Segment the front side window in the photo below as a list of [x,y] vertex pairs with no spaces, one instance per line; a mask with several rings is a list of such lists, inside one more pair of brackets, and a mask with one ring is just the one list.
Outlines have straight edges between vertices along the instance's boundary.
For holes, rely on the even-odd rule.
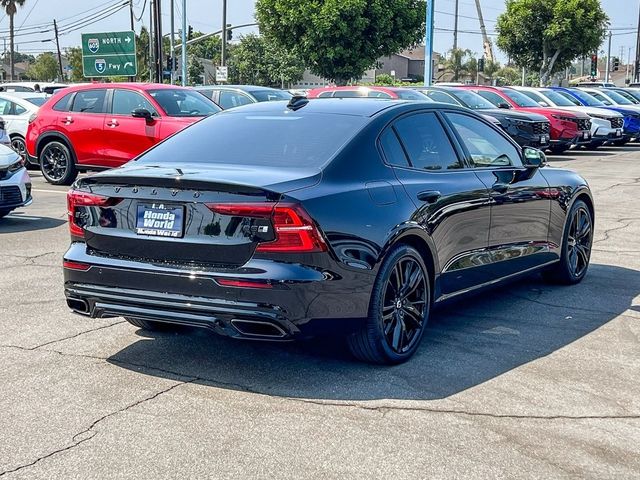
[[228,91],[224,90],[220,92],[219,101],[220,105],[224,110],[237,107],[253,103],[251,99],[246,95],[233,91]]
[[81,113],[91,113],[96,114],[105,113],[104,102],[106,94],[106,90],[102,89],[97,89],[95,90],[85,90],[77,92],[72,105],[71,111]]
[[0,115],[8,115],[12,112],[11,111],[12,102],[9,101],[4,99],[0,99]]
[[147,90],[148,94],[159,104],[167,115],[173,117],[202,117],[211,115],[220,111],[220,109],[216,104],[209,100],[199,93],[191,90],[183,89],[163,88],[165,89]]
[[418,169],[436,171],[442,171],[462,168],[462,165],[443,127],[434,112],[416,114],[402,118],[395,123],[394,127],[406,151],[412,166]]
[[113,93],[112,108],[112,114],[117,115],[125,115],[130,116],[134,110],[140,109],[144,109],[150,112],[153,116],[158,116],[158,113],[151,103],[143,96],[138,93],[124,89],[115,89]]
[[552,91],[558,96],[560,96],[570,103],[570,105],[575,106],[580,106],[582,105],[579,100],[578,100],[570,94],[566,92],[562,91]]
[[[544,92],[545,96],[551,100],[556,106],[563,107],[570,107],[576,105],[574,102],[576,102],[575,99],[572,101],[568,99],[559,92],[554,90],[545,90]],[[579,106],[579,101],[578,104]]]
[[479,168],[514,166],[521,166],[520,152],[508,140],[495,130],[478,119],[463,114],[455,113],[446,113],[446,115],[458,133],[460,138],[470,153],[473,166]]
[[597,92],[591,92],[592,96],[603,104],[609,106],[613,105],[612,101],[603,95]]

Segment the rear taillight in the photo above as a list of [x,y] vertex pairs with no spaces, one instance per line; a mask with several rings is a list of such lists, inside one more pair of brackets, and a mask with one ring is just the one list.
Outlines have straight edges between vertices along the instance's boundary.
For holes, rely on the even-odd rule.
[[81,212],[81,207],[107,207],[116,205],[122,200],[117,198],[112,198],[72,189],[67,194],[68,215],[70,232],[73,236],[84,237],[84,229],[83,227],[86,223],[86,213]]
[[64,260],[63,263],[63,268],[80,271],[88,271],[91,267],[91,265],[83,263]]
[[327,251],[327,247],[319,230],[305,210],[299,204],[206,204],[212,211],[219,214],[250,218],[269,218],[275,231],[275,241],[260,243],[255,251],[277,253],[301,253]]
[[38,115],[37,113],[34,113],[29,117],[28,122],[30,124],[32,123],[37,119]]

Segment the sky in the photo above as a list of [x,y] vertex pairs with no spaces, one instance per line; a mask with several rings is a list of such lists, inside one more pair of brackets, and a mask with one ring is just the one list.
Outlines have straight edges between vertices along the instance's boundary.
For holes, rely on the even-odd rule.
[[[56,19],[62,32],[73,27],[73,23],[87,16],[93,15],[124,0],[26,0],[25,6],[20,9],[15,19],[16,28],[21,31],[16,39],[18,51],[36,54],[45,50],[54,50],[53,33],[44,31],[52,28],[51,23]],[[618,56],[624,51],[622,58],[625,63],[631,47],[631,59],[635,54],[635,46],[640,0],[600,0],[611,21],[612,36],[612,56]],[[222,0],[187,0],[187,20],[194,30],[208,32],[220,30],[222,22]],[[470,49],[478,55],[482,56],[482,40],[474,0],[460,0],[458,47]],[[454,10],[455,0],[435,0],[435,51],[445,52],[452,47],[453,40]],[[80,33],[126,30],[130,28],[129,8],[125,8],[112,16],[79,30],[70,32],[60,36],[61,47],[80,46]],[[254,22],[254,0],[228,0],[227,23],[235,25]],[[482,0],[483,14],[489,35],[495,33],[496,18],[504,9],[505,0]],[[149,23],[149,0],[133,0],[135,14],[139,17],[145,4],[147,6],[141,21],[136,23],[136,30]],[[169,32],[170,0],[162,0],[164,32]],[[0,34],[8,41],[9,19],[0,13]],[[182,17],[182,0],[176,0],[176,23],[180,24]],[[500,60],[505,61],[504,56],[497,52]],[[606,50],[606,43],[600,49]],[[244,29],[245,34],[252,29]]]

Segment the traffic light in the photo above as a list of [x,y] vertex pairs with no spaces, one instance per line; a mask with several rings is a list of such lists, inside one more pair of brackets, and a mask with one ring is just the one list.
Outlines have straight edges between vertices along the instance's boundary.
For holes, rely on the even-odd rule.
[[485,64],[485,60],[484,58],[480,58],[477,63],[478,68],[478,72],[484,72]]
[[590,68],[591,77],[595,77],[594,78],[598,76],[598,58],[597,54],[592,54],[591,57],[591,70]]
[[173,65],[174,63],[171,55],[167,55],[166,58],[166,70],[170,70],[169,71],[173,70]]
[[232,40],[233,38],[233,32],[230,28],[228,31],[227,29],[227,40],[228,42]]
[[190,40],[192,39],[193,35],[193,28],[190,24],[188,27],[188,32],[187,39]]
[[613,57],[612,67],[612,71],[614,71],[614,72],[619,70],[620,62],[619,58],[617,57]]

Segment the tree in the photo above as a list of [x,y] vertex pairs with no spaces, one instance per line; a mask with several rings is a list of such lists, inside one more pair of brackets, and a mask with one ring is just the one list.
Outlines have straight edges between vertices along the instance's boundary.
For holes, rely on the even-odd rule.
[[496,74],[501,68],[500,63],[497,61],[486,60],[483,73],[484,73],[485,77],[492,81]]
[[266,37],[250,34],[243,36],[231,55],[229,65],[237,82],[242,83],[247,83],[266,86],[276,86],[280,87],[298,82],[302,77],[305,69],[304,64],[298,57]]
[[82,47],[70,47],[65,50],[65,56],[69,64],[70,69],[70,80],[73,82],[80,82],[84,80],[83,70]]
[[519,84],[521,80],[521,71],[513,67],[505,66],[497,71],[495,75],[496,83],[500,86],[506,86]]
[[577,57],[588,54],[596,50],[605,38],[608,19],[598,0],[507,0],[505,12],[498,17],[497,28],[499,34],[497,45],[504,51],[519,65],[531,70],[539,71],[541,87],[546,85],[552,74],[568,67]]
[[[189,57],[193,56],[210,60],[215,64],[219,64],[221,55],[221,39],[217,36],[212,36],[193,44],[187,46],[187,52]],[[193,39],[198,38],[205,34],[201,32],[197,31],[192,34]]]
[[27,75],[31,80],[46,81],[53,81],[58,77],[59,73],[58,61],[56,55],[52,52],[44,52],[37,57],[35,62],[27,69]]
[[137,63],[138,65],[138,74],[136,78],[137,81],[148,81],[150,77],[149,66],[149,33],[146,27],[141,28],[140,34],[136,36]]
[[15,66],[14,57],[15,53],[14,42],[14,17],[17,12],[17,7],[21,7],[25,4],[25,0],[0,0],[0,6],[4,9],[7,16],[9,16],[10,30],[10,79],[13,80],[15,79]]
[[425,33],[425,0],[256,0],[256,16],[262,34],[280,44],[285,50],[296,53],[306,66],[315,74],[344,85],[351,79],[361,78],[366,70],[374,66],[378,58],[392,55],[421,41]]
[[459,81],[461,76],[470,75],[474,76],[474,82],[475,80],[475,74],[477,70],[477,62],[473,56],[473,53],[468,49],[451,49],[449,52],[449,58],[444,62],[445,70],[450,70],[453,74],[452,80],[455,82]]

